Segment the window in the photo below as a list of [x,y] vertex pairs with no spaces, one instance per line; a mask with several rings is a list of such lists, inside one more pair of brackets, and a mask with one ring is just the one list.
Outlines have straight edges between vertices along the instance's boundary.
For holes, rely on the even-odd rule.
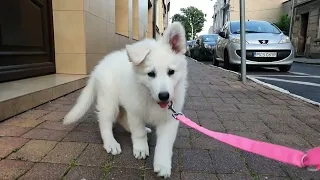
[[[274,25],[268,22],[264,21],[246,21],[245,24],[246,33],[272,33],[279,34],[281,33],[278,28]],[[239,34],[240,32],[240,21],[236,21],[238,22],[232,22],[230,27],[232,35],[233,34]]]
[[128,6],[129,6],[128,0],[116,0],[115,3],[115,31],[116,33],[124,36],[129,37],[129,16],[128,12],[129,12]]

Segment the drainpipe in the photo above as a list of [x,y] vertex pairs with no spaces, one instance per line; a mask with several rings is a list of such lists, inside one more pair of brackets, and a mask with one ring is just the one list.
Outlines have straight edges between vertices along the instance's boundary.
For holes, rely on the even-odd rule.
[[290,19],[289,35],[290,40],[292,40],[292,33],[293,23],[294,13],[294,9],[295,5],[294,7],[295,1],[296,0],[292,0],[292,4],[291,9],[292,7],[291,12],[291,19],[290,17],[291,21]]
[[156,12],[157,6],[156,8],[157,4],[157,0],[154,0],[153,9],[153,38],[156,39],[156,32],[157,34],[156,29]]

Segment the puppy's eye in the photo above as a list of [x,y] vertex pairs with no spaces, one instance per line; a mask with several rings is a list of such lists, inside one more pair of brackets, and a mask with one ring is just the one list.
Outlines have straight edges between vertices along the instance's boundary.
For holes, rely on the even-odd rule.
[[153,79],[156,75],[154,71],[152,71],[147,74],[150,78],[151,76]]
[[168,73],[169,76],[173,75],[175,72],[174,70],[169,70]]

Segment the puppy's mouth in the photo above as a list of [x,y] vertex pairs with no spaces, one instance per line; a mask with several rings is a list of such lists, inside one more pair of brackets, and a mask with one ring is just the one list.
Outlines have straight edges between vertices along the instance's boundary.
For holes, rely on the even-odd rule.
[[159,104],[161,108],[167,108],[167,107],[169,103],[168,101],[166,102],[158,102],[158,104]]

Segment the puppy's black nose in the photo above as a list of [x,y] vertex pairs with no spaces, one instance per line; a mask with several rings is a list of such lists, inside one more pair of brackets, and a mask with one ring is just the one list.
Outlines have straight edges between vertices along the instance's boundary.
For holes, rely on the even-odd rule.
[[168,92],[160,92],[158,96],[159,98],[159,100],[164,101],[168,101],[169,97],[170,96]]

